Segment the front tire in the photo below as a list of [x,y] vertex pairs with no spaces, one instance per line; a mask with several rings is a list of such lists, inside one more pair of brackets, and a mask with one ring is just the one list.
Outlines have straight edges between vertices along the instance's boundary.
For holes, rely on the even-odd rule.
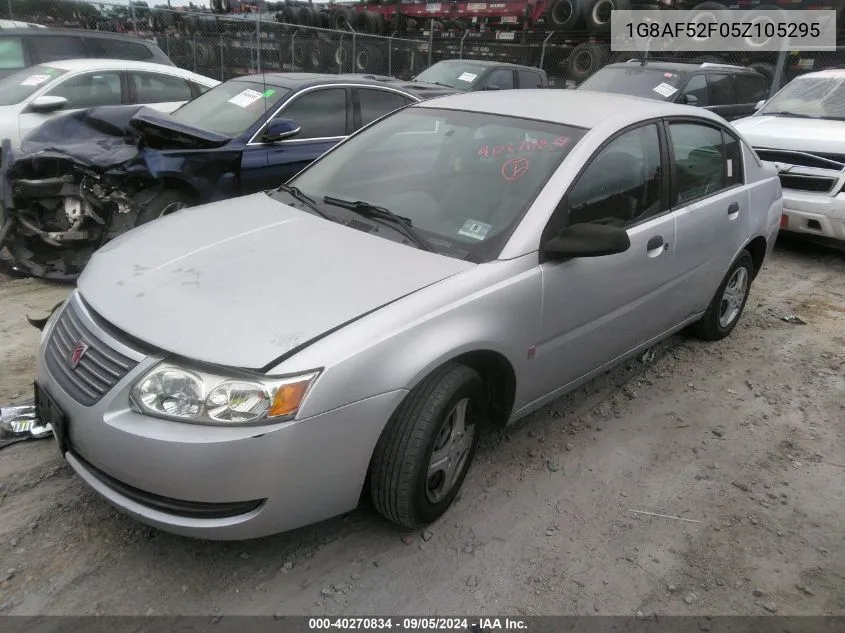
[[451,361],[431,374],[410,392],[394,414],[376,445],[371,465],[371,497],[378,512],[388,520],[408,528],[420,527],[436,520],[451,506],[467,474],[478,443],[479,431],[487,410],[482,380],[476,370]]
[[136,223],[136,227],[154,220],[192,205],[192,200],[190,196],[177,190],[171,189],[167,189],[162,191],[149,201],[139,213]]
[[704,341],[718,341],[730,335],[740,318],[746,304],[750,291],[751,284],[754,277],[754,265],[751,255],[747,250],[743,250],[734,262],[723,280],[710,305],[701,320],[694,325],[692,329],[693,334]]

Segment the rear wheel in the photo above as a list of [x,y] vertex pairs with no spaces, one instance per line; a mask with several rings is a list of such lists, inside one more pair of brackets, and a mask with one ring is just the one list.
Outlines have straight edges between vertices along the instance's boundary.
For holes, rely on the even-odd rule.
[[754,276],[754,265],[751,255],[747,250],[743,250],[729,270],[702,319],[692,327],[692,333],[700,339],[708,341],[716,341],[729,336],[739,320],[748,298],[752,281]]
[[388,520],[408,528],[424,526],[440,517],[452,504],[467,474],[478,443],[478,431],[487,411],[482,380],[476,371],[458,363],[448,363],[429,376],[412,390],[397,410],[377,443],[371,465],[371,494],[375,507]]

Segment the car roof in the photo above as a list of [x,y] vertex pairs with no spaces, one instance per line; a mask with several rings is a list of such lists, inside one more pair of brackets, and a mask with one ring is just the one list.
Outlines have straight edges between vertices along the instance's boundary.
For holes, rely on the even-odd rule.
[[525,69],[530,69],[542,72],[546,72],[540,68],[512,63],[487,60],[467,59],[448,59],[446,60],[441,60],[435,64],[449,65],[466,64],[485,67],[509,67]]
[[178,67],[152,62],[146,62],[107,58],[84,58],[82,59],[74,59],[58,60],[40,64],[39,65],[51,67],[66,71],[103,70],[135,70],[140,71],[147,70],[153,72],[163,72],[189,78],[195,78],[206,82],[210,80],[219,83],[218,81]]
[[134,35],[113,32],[70,28],[59,28],[41,27],[37,24],[32,27],[8,28],[0,30],[0,35],[18,35],[33,36],[56,35],[75,35],[89,37],[129,40],[158,48],[157,43]]
[[492,92],[483,91],[463,93],[440,97],[414,105],[415,108],[440,108],[469,111],[533,119],[590,129],[605,124],[610,127],[620,128],[647,119],[668,116],[687,116],[723,122],[721,118],[705,109],[644,98],[583,90],[541,89],[522,89]]
[[408,92],[413,92],[412,86],[404,82],[382,81],[378,80],[375,75],[333,74],[305,73],[290,72],[292,73],[271,73],[248,75],[233,78],[229,81],[245,81],[261,83],[278,87],[293,89],[299,89],[311,86],[342,83],[347,84],[399,87]]
[[[703,71],[722,70],[734,72],[738,72],[757,73],[754,69],[736,65],[717,63],[696,63],[653,61],[648,61],[643,68],[672,72],[679,74]],[[641,67],[639,59],[635,62],[619,62],[606,65],[604,68],[629,68],[634,66]]]

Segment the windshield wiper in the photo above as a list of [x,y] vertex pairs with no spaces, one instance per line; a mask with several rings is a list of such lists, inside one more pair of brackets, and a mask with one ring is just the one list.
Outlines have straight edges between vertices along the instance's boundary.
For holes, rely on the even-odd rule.
[[821,118],[816,116],[797,114],[797,113],[782,111],[775,111],[771,112],[767,111],[763,111],[759,114],[766,115],[779,116],[797,118],[807,118],[812,119]]
[[298,201],[304,204],[315,213],[326,219],[333,221],[337,220],[319,209],[315,200],[305,194],[295,186],[283,184],[276,190],[285,192]]
[[325,195],[323,203],[347,209],[365,217],[383,221],[391,222],[393,227],[413,242],[421,249],[430,252],[434,252],[428,242],[412,227],[412,222],[409,218],[398,215],[387,209],[365,201],[350,201]]
[[418,79],[414,81],[416,81],[422,83],[428,83],[445,87],[452,89],[456,89],[454,86],[440,82],[436,81],[427,81]]

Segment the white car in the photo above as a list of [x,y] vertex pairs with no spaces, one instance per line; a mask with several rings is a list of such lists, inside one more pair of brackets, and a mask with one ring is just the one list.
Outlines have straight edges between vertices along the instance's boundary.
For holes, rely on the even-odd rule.
[[81,109],[109,105],[144,104],[167,113],[221,82],[177,67],[153,63],[106,59],[85,59],[81,60],[65,60],[32,66],[0,80],[0,139],[10,138],[12,148],[17,149],[24,137],[51,117]]
[[760,158],[777,166],[784,193],[784,207],[780,231],[798,233],[841,245],[845,238],[845,125],[845,70],[826,70],[798,76],[749,117],[733,122],[734,127],[752,144]]

